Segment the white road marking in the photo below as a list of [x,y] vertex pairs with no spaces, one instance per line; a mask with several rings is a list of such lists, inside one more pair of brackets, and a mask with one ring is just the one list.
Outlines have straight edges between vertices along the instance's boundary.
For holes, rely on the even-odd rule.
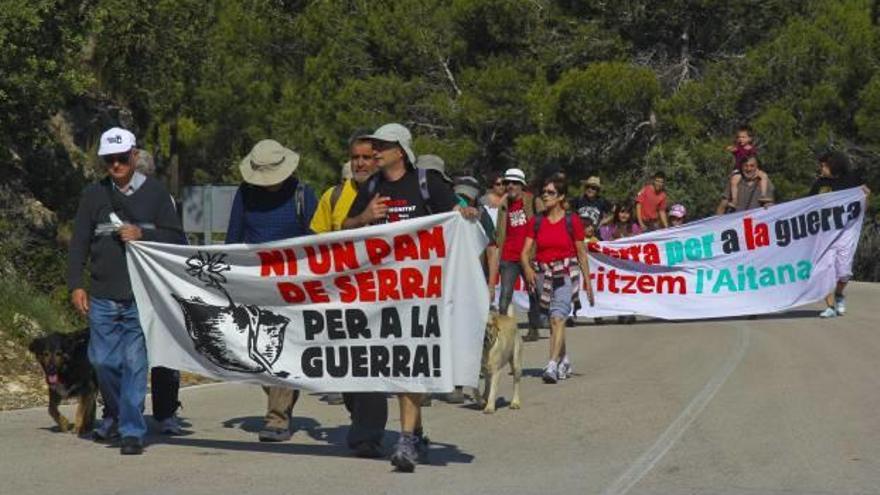
[[743,324],[739,324],[737,344],[734,351],[701,390],[684,409],[680,414],[657,439],[654,444],[637,459],[627,470],[603,491],[601,495],[624,495],[655,467],[709,403],[743,359],[749,346],[750,334],[749,328]]

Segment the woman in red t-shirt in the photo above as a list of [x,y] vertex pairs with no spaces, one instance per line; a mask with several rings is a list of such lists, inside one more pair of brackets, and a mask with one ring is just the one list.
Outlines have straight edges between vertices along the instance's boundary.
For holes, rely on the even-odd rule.
[[[539,292],[541,309],[549,312],[551,332],[549,361],[543,372],[544,383],[555,383],[570,376],[572,369],[565,347],[565,322],[571,312],[573,299],[577,297],[580,280],[579,274],[589,281],[589,270],[584,240],[584,228],[578,215],[567,213],[565,207],[565,193],[567,186],[564,177],[552,177],[545,182],[541,191],[541,197],[546,208],[542,216],[536,216],[529,221],[525,242],[521,254],[523,271],[530,290]],[[595,304],[591,284],[586,284],[587,295],[590,305]],[[530,256],[534,247],[535,254],[536,271]]]

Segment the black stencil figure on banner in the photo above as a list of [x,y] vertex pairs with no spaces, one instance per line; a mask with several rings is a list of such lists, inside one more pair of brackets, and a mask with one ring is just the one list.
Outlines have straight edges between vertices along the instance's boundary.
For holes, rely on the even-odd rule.
[[273,366],[282,354],[285,334],[289,319],[254,305],[238,305],[222,284],[227,281],[223,273],[232,269],[225,259],[226,253],[208,253],[200,251],[186,260],[186,272],[206,285],[221,292],[229,302],[226,306],[209,304],[199,297],[185,298],[172,294],[181,306],[188,334],[195,344],[195,349],[219,367],[233,371],[253,373],[266,373],[283,378],[289,376],[289,372],[273,370]]

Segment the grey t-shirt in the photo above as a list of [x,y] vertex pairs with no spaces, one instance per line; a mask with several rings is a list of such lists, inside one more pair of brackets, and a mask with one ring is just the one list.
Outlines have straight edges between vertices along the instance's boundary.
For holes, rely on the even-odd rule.
[[[759,180],[748,181],[743,175],[738,185],[737,200],[735,206],[738,211],[751,210],[762,206],[767,203],[771,203],[775,201],[775,187],[769,177],[766,192],[766,197],[762,197]],[[731,198],[731,190],[730,183],[728,180],[724,196],[729,201]]]

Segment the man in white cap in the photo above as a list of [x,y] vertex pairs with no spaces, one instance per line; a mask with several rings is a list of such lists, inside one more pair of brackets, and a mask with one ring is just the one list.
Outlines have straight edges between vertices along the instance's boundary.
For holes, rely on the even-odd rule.
[[[415,169],[416,157],[412,149],[412,136],[407,128],[399,124],[393,123],[381,126],[373,135],[364,136],[373,142],[379,173],[361,187],[344,225],[346,229],[419,217],[458,209],[467,218],[476,219],[478,212],[475,208],[458,206],[458,200],[451,187],[437,170]],[[421,409],[423,394],[406,393],[398,395],[401,419],[401,435],[395,450],[391,457],[391,462],[398,471],[412,472],[417,462],[425,462],[427,457],[427,441],[422,430]]]
[[[159,181],[136,171],[137,154],[135,136],[127,130],[115,126],[101,135],[98,154],[108,173],[108,177],[84,188],[74,222],[74,230],[70,245],[67,280],[72,303],[79,312],[88,316],[90,329],[89,358],[96,371],[101,392],[108,409],[118,415],[118,430],[121,437],[121,453],[125,455],[141,454],[147,429],[143,414],[147,381],[148,362],[145,343],[127,269],[125,243],[139,240],[178,243],[183,239],[182,229],[169,193]],[[90,274],[89,293],[85,289],[83,271],[88,261]]]
[[[525,281],[520,262],[520,256],[526,238],[528,221],[534,216],[534,198],[531,193],[524,191],[526,180],[524,172],[518,168],[510,168],[504,173],[503,182],[506,188],[506,195],[499,208],[496,229],[496,244],[500,250],[500,265],[495,272],[499,273],[501,289],[498,309],[501,314],[506,314],[511,303],[516,281],[522,277],[524,287]],[[527,341],[536,341],[538,337],[538,327],[540,323],[540,309],[535,293],[529,292],[529,303],[528,333],[523,339]]]
[[[238,166],[245,182],[240,185],[233,201],[226,239],[226,244],[239,243],[258,244],[311,234],[310,223],[316,209],[317,199],[312,188],[297,179],[294,175],[299,163],[299,155],[270,138],[257,143]],[[299,391],[286,387],[263,387],[268,397],[268,403],[264,426],[257,436],[261,442],[279,442],[291,438],[290,422],[292,410],[299,396]]]

